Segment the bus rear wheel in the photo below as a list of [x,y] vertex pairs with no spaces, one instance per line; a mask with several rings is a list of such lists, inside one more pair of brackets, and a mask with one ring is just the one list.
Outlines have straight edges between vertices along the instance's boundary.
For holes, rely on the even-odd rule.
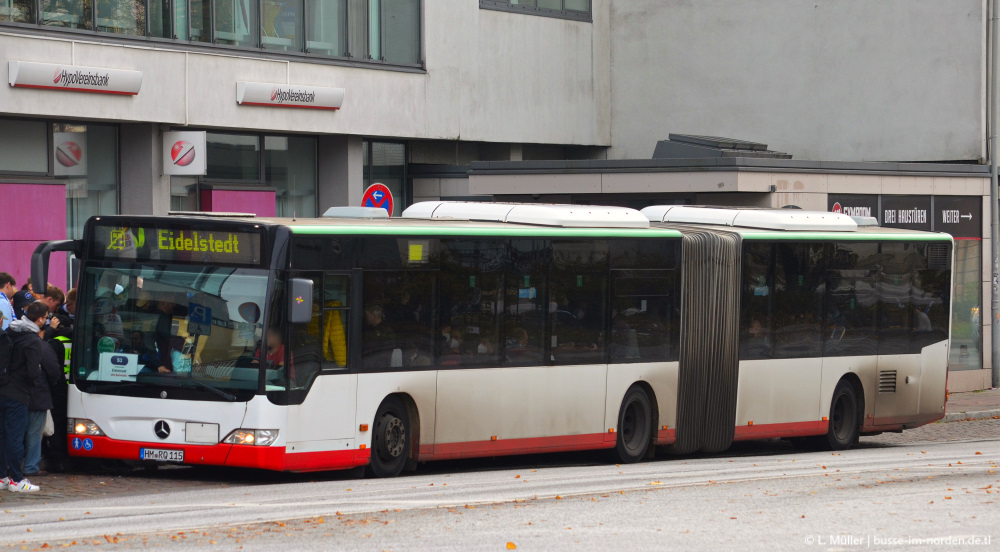
[[396,397],[388,397],[382,403],[377,410],[374,422],[374,428],[370,462],[366,470],[368,475],[376,477],[394,477],[400,474],[404,467],[410,451],[410,439],[409,422],[406,409],[402,402]]
[[616,451],[618,459],[623,463],[633,463],[641,461],[646,455],[650,446],[653,423],[652,418],[652,410],[648,394],[640,387],[634,384],[626,393],[622,403],[618,419]]
[[846,380],[841,380],[834,391],[831,402],[828,431],[825,436],[820,437],[822,448],[830,450],[846,450],[858,442],[860,423],[857,394],[853,385]]

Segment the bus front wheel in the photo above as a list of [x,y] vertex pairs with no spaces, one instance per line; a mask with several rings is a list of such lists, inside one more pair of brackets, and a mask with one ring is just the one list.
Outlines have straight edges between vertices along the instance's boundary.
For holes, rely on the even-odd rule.
[[616,451],[618,459],[623,463],[633,463],[641,461],[646,455],[650,445],[653,424],[651,403],[647,394],[640,386],[634,385],[627,391],[623,400],[618,419]]
[[396,397],[387,397],[379,407],[375,415],[373,439],[371,450],[371,458],[367,470],[368,474],[375,477],[394,477],[400,474],[406,463],[410,449],[410,439],[409,422],[406,409],[402,402]]

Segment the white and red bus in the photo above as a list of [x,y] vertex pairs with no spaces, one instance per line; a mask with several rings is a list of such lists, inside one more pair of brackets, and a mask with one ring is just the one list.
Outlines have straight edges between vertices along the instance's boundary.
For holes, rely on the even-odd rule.
[[101,216],[87,221],[83,240],[44,243],[33,257],[33,278],[44,278],[50,250],[71,250],[81,259],[69,398],[70,452],[83,457],[248,467],[288,471],[335,470],[366,465],[373,476],[390,476],[428,460],[609,448],[624,463],[651,457],[657,445],[682,453],[726,450],[734,440],[788,437],[826,448],[847,449],[863,434],[914,427],[943,417],[949,341],[952,241],[948,235],[878,228],[839,214],[783,210],[653,207],[638,211],[618,207],[432,202],[413,205],[399,219],[355,217],[351,209],[330,210],[339,216],[295,220],[229,216]]

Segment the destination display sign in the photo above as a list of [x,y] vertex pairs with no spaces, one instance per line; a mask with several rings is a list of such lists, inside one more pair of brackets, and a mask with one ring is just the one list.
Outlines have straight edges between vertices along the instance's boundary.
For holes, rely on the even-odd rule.
[[983,227],[982,214],[982,198],[978,196],[935,196],[934,201],[934,231],[946,232],[956,238],[982,238]]
[[158,261],[213,264],[257,264],[261,263],[262,235],[256,232],[222,230],[214,228],[189,228],[181,229],[154,227],[96,226],[93,254],[97,257],[112,260],[154,260]]

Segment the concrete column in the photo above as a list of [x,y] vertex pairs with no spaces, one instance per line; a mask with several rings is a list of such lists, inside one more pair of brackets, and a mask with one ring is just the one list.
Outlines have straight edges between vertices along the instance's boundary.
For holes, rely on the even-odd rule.
[[318,211],[321,216],[331,206],[360,206],[363,193],[363,140],[356,136],[331,135],[320,137],[318,141]]
[[162,135],[158,124],[137,123],[133,124],[121,124],[119,129],[120,143],[121,187],[120,205],[122,214],[145,214],[166,215],[170,208],[170,177],[162,175]]

